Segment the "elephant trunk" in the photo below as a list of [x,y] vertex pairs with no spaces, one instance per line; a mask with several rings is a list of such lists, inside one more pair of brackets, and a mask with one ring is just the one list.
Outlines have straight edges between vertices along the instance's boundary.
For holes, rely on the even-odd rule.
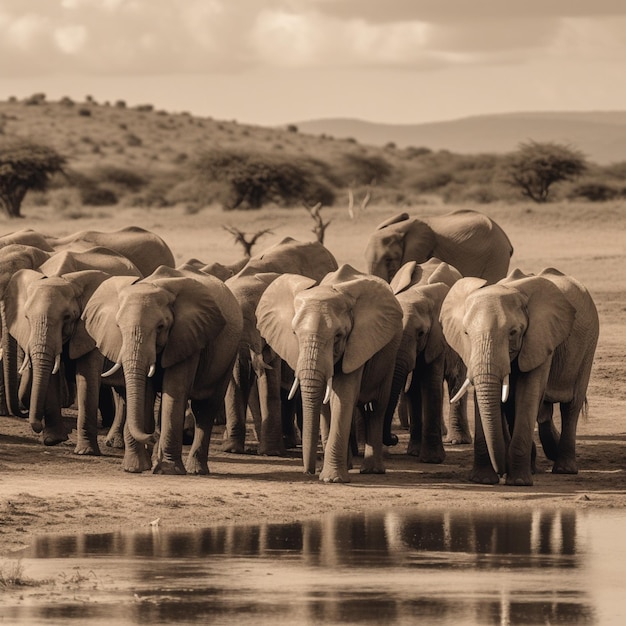
[[304,473],[315,474],[316,469],[317,451],[320,429],[320,414],[329,376],[325,375],[319,364],[320,347],[317,342],[312,341],[301,347],[299,361],[296,370],[296,376],[300,382],[303,415],[302,438],[303,459]]
[[60,350],[55,348],[54,342],[49,339],[50,331],[48,321],[44,318],[31,320],[31,336],[32,340],[29,347],[29,352],[25,355],[25,359],[30,359],[30,365],[32,369],[32,384],[29,411],[29,422],[34,432],[39,433],[43,430],[43,421],[50,380],[54,368],[56,357]]
[[145,338],[140,328],[134,328],[124,338],[122,352],[123,356],[122,361],[126,390],[127,422],[131,436],[139,443],[143,445],[153,443],[154,433],[146,433],[146,380],[150,370],[154,364],[154,359],[146,358],[145,348],[141,349]]
[[491,374],[479,374],[474,377],[474,390],[491,462],[498,475],[503,476],[506,471],[506,445],[504,436],[501,399],[502,391],[502,382],[500,378]]

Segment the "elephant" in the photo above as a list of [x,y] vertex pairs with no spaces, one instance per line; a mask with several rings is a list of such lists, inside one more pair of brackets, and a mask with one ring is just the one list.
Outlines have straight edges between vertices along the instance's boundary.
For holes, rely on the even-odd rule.
[[[445,459],[442,434],[443,414],[443,383],[446,376],[453,381],[449,387],[452,395],[457,392],[464,380],[453,376],[463,370],[458,355],[451,350],[445,341],[439,318],[441,305],[451,286],[462,277],[456,269],[438,259],[433,258],[420,265],[413,261],[403,265],[390,283],[403,312],[403,334],[396,360],[390,399],[385,415],[384,442],[395,443],[390,434],[391,423],[398,400],[410,374],[411,378],[406,394],[409,403],[410,433],[407,454],[417,456],[421,462],[440,463]],[[450,406],[451,431],[461,431],[469,437],[466,410],[466,398]]]
[[39,271],[24,269],[14,275],[6,289],[5,311],[8,329],[24,352],[22,396],[23,404],[29,408],[29,421],[34,432],[41,433],[44,445],[55,445],[68,439],[61,417],[63,386],[62,375],[75,371],[78,410],[76,454],[100,455],[97,439],[97,412],[103,359],[95,349],[95,342],[86,332],[80,317],[84,306],[100,283],[109,278],[109,274],[96,270],[86,270],[48,277]]
[[238,273],[246,264],[249,260],[248,256],[230,265],[225,265],[219,262],[205,263],[195,258],[189,259],[176,267],[179,269],[195,269],[216,277],[224,281]]
[[382,455],[383,416],[388,402],[393,374],[392,366],[402,334],[402,310],[389,285],[380,278],[365,274],[348,265],[342,265],[336,271],[328,273],[319,283],[311,278],[293,274],[285,274],[277,278],[264,292],[257,307],[257,323],[261,334],[272,348],[295,371],[296,383],[301,391],[303,416],[302,443],[304,473],[315,474],[321,410],[325,399],[330,401],[330,426],[324,449],[323,467],[319,477],[323,482],[349,482],[348,463],[349,438],[355,407],[364,408],[366,446],[361,473],[385,473]]
[[[115,363],[113,370],[123,369],[123,380],[126,401],[125,450],[123,469],[130,472],[140,472],[152,468],[153,473],[178,474],[208,474],[208,452],[214,417],[221,410],[240,342],[243,323],[241,310],[234,296],[221,280],[198,271],[188,270],[183,271],[163,266],[141,280],[130,277],[113,277],[103,282],[90,299],[83,313],[86,330],[95,341],[98,349],[106,358]],[[182,461],[183,433],[185,414],[189,399],[196,420],[194,438],[186,463]],[[160,433],[152,461],[147,450],[155,442],[156,434],[149,432],[153,415],[154,394],[157,390],[161,392],[161,420]]]
[[233,373],[233,379],[227,393],[226,404],[226,429],[222,450],[234,453],[243,453],[245,449],[246,417],[251,392],[255,383],[259,394],[260,424],[258,454],[283,456],[286,452],[283,436],[280,395],[281,375],[281,360],[262,338],[257,327],[256,308],[260,298],[270,283],[285,272],[309,277],[316,281],[321,280],[327,273],[337,269],[337,261],[327,248],[318,242],[300,242],[289,236],[260,253],[252,257],[240,271],[224,282],[235,296],[243,311],[244,325],[238,357]]
[[[55,254],[39,251],[50,258],[39,265],[38,270],[23,269],[15,273],[6,287],[5,311],[8,330],[25,353],[24,377],[33,385],[25,402],[29,407],[29,420],[35,432],[41,432],[44,412],[46,416],[44,443],[66,440],[51,423],[60,423],[61,409],[61,373],[57,373],[63,360],[64,370],[77,372],[78,413],[76,454],[100,455],[97,439],[97,414],[99,391],[99,375],[103,364],[94,352],[95,342],[87,336],[80,318],[86,302],[102,281],[113,275],[124,275],[141,278],[138,268],[124,256],[106,248],[95,247],[81,252],[67,251]],[[3,251],[12,246],[0,250],[0,257]]]
[[482,213],[471,210],[459,210],[444,215],[426,218],[412,218],[406,213],[400,213],[382,222],[370,236],[365,249],[365,258],[369,272],[389,282],[404,263],[411,261],[421,264],[433,256],[453,266],[464,276],[474,276],[484,278],[491,284],[506,276],[513,251],[513,247],[508,237],[498,224]]
[[[471,277],[463,278],[454,284],[442,304],[441,319],[445,338],[467,365],[467,378],[464,389],[473,384],[477,412],[474,463],[470,479],[477,483],[494,484],[506,473],[506,485],[533,485],[534,424],[538,422],[539,436],[546,456],[553,462],[553,473],[577,473],[575,442],[578,417],[586,405],[586,393],[599,333],[598,314],[591,295],[577,280],[553,268],[547,268],[537,275],[527,275],[516,269],[495,285],[487,285],[485,280]],[[560,403],[561,435],[552,424],[553,404]]]

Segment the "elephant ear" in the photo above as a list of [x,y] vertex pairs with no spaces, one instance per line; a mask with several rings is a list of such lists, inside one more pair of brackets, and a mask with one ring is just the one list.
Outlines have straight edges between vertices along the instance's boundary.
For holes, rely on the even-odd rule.
[[376,230],[381,230],[389,226],[393,225],[409,220],[409,213],[403,212],[393,216],[382,222],[377,226]]
[[283,274],[274,280],[266,289],[260,299],[256,309],[257,327],[261,335],[270,346],[292,369],[296,369],[299,353],[299,347],[298,340],[292,329],[292,321],[295,314],[294,299],[297,294],[318,284],[314,279],[295,274]]
[[[97,288],[106,280],[112,276],[99,270],[83,270],[65,274],[61,277],[72,285],[79,305],[82,314],[87,303]],[[79,358],[90,352],[96,347],[96,343],[93,338],[87,331],[85,327],[85,322],[81,316],[76,322],[74,331],[69,341],[69,358],[74,359]]]
[[537,276],[532,276],[507,283],[507,287],[516,289],[528,297],[527,307],[529,320],[518,357],[518,364],[521,371],[527,372],[539,367],[570,334],[575,321],[576,311],[561,291],[550,280]]
[[119,308],[120,291],[138,281],[138,277],[128,276],[116,276],[104,280],[95,290],[86,304],[81,318],[84,322],[86,332],[92,337],[101,353],[108,359],[114,362],[119,361],[122,344],[122,337],[116,319],[116,315]]
[[452,286],[443,301],[439,317],[446,342],[467,364],[470,354],[470,348],[464,328],[465,304],[467,297],[488,283],[485,279],[473,277],[467,277],[459,280]]
[[211,347],[227,323],[215,299],[215,290],[207,284],[193,278],[182,277],[153,282],[158,286],[162,286],[176,295],[173,305],[174,322],[170,330],[168,339],[161,355],[161,365],[166,369],[186,359],[200,350]]
[[356,370],[367,362],[370,358],[387,345],[402,328],[402,310],[389,285],[382,279],[372,276],[362,274],[349,280],[332,285],[334,289],[354,299],[353,314],[353,326],[346,344],[342,362],[342,371],[347,374]]
[[431,363],[444,352],[447,345],[443,333],[441,323],[439,318],[442,304],[450,290],[449,286],[442,282],[426,285],[420,288],[422,294],[430,300],[432,308],[431,315],[431,326],[424,352],[424,357],[427,364]]
[[402,265],[402,266],[391,280],[390,285],[394,294],[397,295],[420,281],[423,273],[422,267],[414,261],[410,261]]
[[439,264],[428,279],[428,284],[443,283],[449,287],[451,287],[459,280],[463,277],[459,271],[454,266],[442,261]]
[[22,349],[26,349],[30,340],[30,324],[26,316],[26,305],[30,292],[30,286],[46,277],[40,272],[28,269],[22,269],[15,273],[9,282],[5,294],[4,303],[7,326],[10,334],[14,337],[18,344]]

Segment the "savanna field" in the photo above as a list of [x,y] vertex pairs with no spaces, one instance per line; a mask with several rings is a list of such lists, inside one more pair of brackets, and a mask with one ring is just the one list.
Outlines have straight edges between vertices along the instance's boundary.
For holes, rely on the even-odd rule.
[[[510,267],[533,273],[552,266],[578,279],[590,290],[600,314],[601,331],[588,393],[589,415],[578,426],[579,475],[551,475],[549,461],[539,451],[533,487],[479,486],[468,481],[473,451],[471,445],[446,446],[447,459],[440,465],[423,465],[405,454],[408,433],[399,430],[400,444],[387,452],[385,475],[362,475],[352,469],[350,485],[327,485],[302,474],[298,449],[283,458],[256,456],[253,431],[247,441],[250,454],[234,455],[217,451],[222,429],[214,430],[208,477],[133,475],[121,471],[121,452],[104,446],[105,431],[100,432],[102,457],[80,457],[73,454],[74,432],[67,443],[45,449],[24,419],[0,418],[0,553],[5,555],[29,543],[32,534],[94,532],[145,527],[157,517],[162,528],[204,527],[225,522],[293,521],[332,511],[354,511],[402,506],[471,508],[476,507],[626,507],[626,335],[624,321],[626,313],[626,201],[589,202],[563,199],[539,205],[531,202],[494,201],[486,204],[454,203],[406,192],[400,202],[396,191],[370,184],[355,186],[357,203],[367,189],[373,200],[352,218],[348,212],[346,191],[336,191],[334,206],[324,206],[320,215],[329,223],[324,243],[340,262],[365,270],[363,254],[369,233],[383,220],[404,209],[413,216],[432,216],[460,208],[472,208],[488,214],[504,228],[515,248]],[[312,219],[299,203],[286,207],[224,211],[217,202],[204,206],[183,202],[161,208],[118,204],[95,206],[80,204],[76,197],[58,189],[25,202],[22,219],[0,221],[1,235],[24,227],[59,236],[86,229],[109,231],[135,224],[159,234],[170,245],[178,264],[190,259],[228,264],[241,259],[242,249],[224,227],[233,227],[249,235],[267,229],[253,249],[254,254],[288,236],[302,241],[315,239]],[[133,129],[119,129],[126,144],[122,152],[94,126],[90,133],[91,143],[78,140],[87,132],[81,127],[74,150],[75,164],[87,169],[100,162],[112,162],[117,148],[119,168],[131,164],[128,135]],[[163,141],[158,161],[153,162],[151,182],[157,181],[164,154],[182,160],[183,147]],[[248,130],[248,140],[280,131]],[[102,107],[94,115],[71,118],[77,124],[91,123]],[[301,140],[297,132],[282,132],[283,142]],[[156,120],[167,126],[170,118],[153,113]],[[233,133],[241,134],[245,129],[222,125]],[[5,132],[17,121],[5,118]],[[41,126],[32,126],[32,132],[43,132]],[[141,156],[142,169],[150,161]],[[68,425],[75,418],[67,411]],[[107,113],[119,114],[112,106]],[[340,142],[330,142],[335,150]]]

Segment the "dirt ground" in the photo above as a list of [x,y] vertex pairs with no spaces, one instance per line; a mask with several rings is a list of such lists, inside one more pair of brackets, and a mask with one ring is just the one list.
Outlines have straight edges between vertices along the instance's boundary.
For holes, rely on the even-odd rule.
[[[589,205],[558,204],[545,207],[495,205],[481,208],[504,227],[516,248],[511,266],[535,273],[550,265],[577,277],[590,289],[600,313],[601,333],[589,390],[589,418],[579,423],[578,452],[580,472],[576,475],[553,475],[543,453],[538,453],[538,470],[532,487],[478,486],[467,481],[472,459],[472,445],[446,446],[447,460],[441,465],[423,465],[405,454],[408,433],[400,430],[400,445],[388,451],[386,475],[360,475],[358,457],[348,485],[327,485],[302,474],[298,448],[284,458],[256,456],[252,432],[249,441],[250,454],[234,455],[217,451],[223,428],[215,428],[210,455],[210,477],[130,475],[121,471],[121,451],[105,447],[102,434],[100,457],[80,457],[73,454],[73,432],[68,443],[45,448],[23,419],[0,417],[0,555],[10,556],[13,551],[29,544],[34,535],[88,533],[144,528],[157,519],[162,530],[201,527],[233,522],[294,521],[333,511],[353,512],[386,507],[456,508],[491,507],[626,507],[626,338],[625,327],[626,305],[626,204]],[[229,224],[251,233],[268,227],[273,231],[255,248],[256,252],[288,235],[303,240],[312,238],[307,214],[294,210],[226,214],[212,210],[195,213],[132,210],[115,216],[99,213],[76,221],[45,214],[23,220],[17,226],[61,234],[89,228],[112,230],[131,223],[162,234],[181,262],[191,257],[227,263],[237,259],[241,252],[220,225]],[[340,261],[364,270],[362,256],[369,231],[397,210],[371,209],[355,223],[342,210],[328,210],[327,218],[334,220],[327,232],[326,244]],[[413,214],[428,215],[450,211],[450,207],[427,206],[411,210]],[[0,232],[16,230],[14,223],[0,223]],[[68,411],[67,424],[73,426],[73,415]]]

